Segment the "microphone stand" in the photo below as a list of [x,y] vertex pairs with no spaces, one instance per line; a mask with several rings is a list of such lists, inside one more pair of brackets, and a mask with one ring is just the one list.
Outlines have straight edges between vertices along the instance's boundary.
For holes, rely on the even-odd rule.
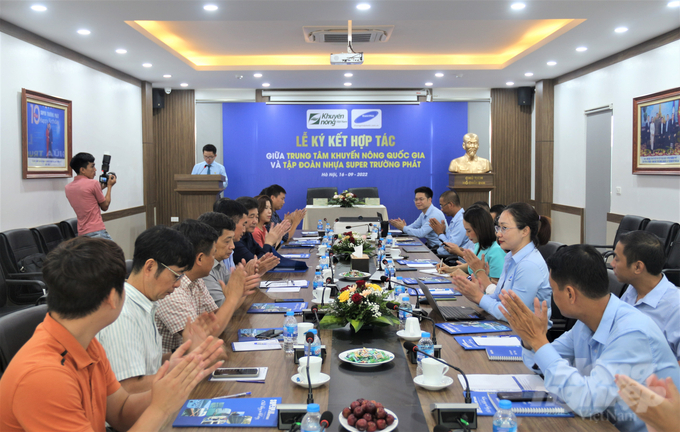
[[[314,335],[310,332],[306,332],[306,341],[308,345],[307,356],[307,363],[306,372],[308,384],[308,392],[307,403],[308,405],[314,403],[311,379],[309,369],[310,369],[310,365],[309,361],[311,352],[311,345],[314,340]],[[317,320],[318,323],[318,317]]]
[[[416,294],[416,298],[417,306],[420,307],[420,300],[419,296],[418,289],[413,288]],[[394,283],[397,285],[403,286],[403,287],[407,288],[407,294],[409,289],[412,287],[400,283],[395,281]],[[427,317],[428,313],[426,312],[421,310],[420,313],[423,317]],[[385,276],[381,276],[381,281],[383,280],[382,278],[386,278]],[[390,279],[392,278],[388,278],[386,279]]]
[[411,351],[422,354],[427,357],[431,358],[439,362],[444,364],[457,371],[463,376],[466,384],[465,395],[465,403],[471,403],[471,396],[469,383],[467,378],[464,372],[459,368],[450,364],[423,351],[418,349],[418,346],[410,342],[405,342],[403,345],[407,351]]
[[417,315],[418,318],[422,319],[426,319],[432,323],[432,337],[433,345],[437,345],[436,334],[436,327],[435,323],[433,319],[427,316],[422,315],[423,311],[409,311],[405,309],[398,307],[398,304],[392,303],[387,303],[388,309],[396,310],[405,312],[410,313],[413,315]]

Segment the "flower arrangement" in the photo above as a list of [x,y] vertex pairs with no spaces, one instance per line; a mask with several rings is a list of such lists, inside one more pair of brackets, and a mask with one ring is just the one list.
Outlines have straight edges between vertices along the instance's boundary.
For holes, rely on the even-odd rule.
[[345,189],[341,194],[337,194],[331,199],[327,202],[331,205],[339,205],[342,207],[350,208],[359,203],[360,201],[356,196],[356,195],[352,193]]
[[385,326],[390,325],[398,325],[399,321],[386,306],[386,299],[388,295],[379,285],[359,281],[354,285],[349,285],[340,290],[335,302],[329,305],[322,306],[326,313],[319,323],[319,327],[323,329],[331,329],[342,328],[349,323],[355,331],[359,331],[364,325],[368,324]]
[[334,254],[341,256],[348,256],[355,251],[355,246],[362,245],[364,253],[369,254],[373,251],[373,247],[367,239],[366,235],[362,235],[349,231],[342,234],[335,242],[332,247]]

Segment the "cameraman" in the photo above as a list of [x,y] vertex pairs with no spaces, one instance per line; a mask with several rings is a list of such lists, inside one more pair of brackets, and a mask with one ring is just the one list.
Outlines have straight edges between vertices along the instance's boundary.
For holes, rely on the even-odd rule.
[[[77,216],[78,235],[112,240],[105,228],[100,211],[108,210],[111,200],[111,190],[116,181],[116,176],[110,172],[106,185],[94,179],[97,173],[95,165],[95,159],[90,153],[78,153],[70,160],[70,166],[77,175],[72,182],[65,186],[66,196]],[[103,188],[107,188],[106,197],[102,192]]]

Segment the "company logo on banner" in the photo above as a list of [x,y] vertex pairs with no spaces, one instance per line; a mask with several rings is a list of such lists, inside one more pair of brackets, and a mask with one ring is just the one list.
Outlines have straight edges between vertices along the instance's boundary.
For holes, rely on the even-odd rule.
[[352,129],[382,129],[382,109],[353,109],[351,113],[352,123]]
[[348,129],[348,110],[344,109],[311,109],[307,111],[307,129]]

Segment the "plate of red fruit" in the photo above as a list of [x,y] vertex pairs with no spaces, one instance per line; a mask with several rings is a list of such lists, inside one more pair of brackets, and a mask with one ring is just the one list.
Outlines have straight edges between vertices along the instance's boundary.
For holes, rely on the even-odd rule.
[[339,421],[344,428],[352,432],[363,431],[373,432],[378,431],[388,432],[394,430],[398,425],[398,419],[394,413],[386,408],[380,403],[373,400],[367,400],[362,397],[351,403],[350,406],[343,409],[339,416]]

